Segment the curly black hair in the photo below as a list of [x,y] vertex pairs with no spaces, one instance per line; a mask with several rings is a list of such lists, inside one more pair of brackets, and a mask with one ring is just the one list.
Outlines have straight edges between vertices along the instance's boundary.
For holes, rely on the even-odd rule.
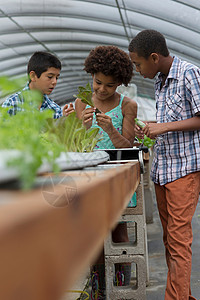
[[87,73],[94,74],[100,72],[104,74],[106,76],[111,76],[116,80],[121,83],[122,83],[126,86],[127,86],[131,79],[133,75],[133,66],[131,61],[127,53],[115,46],[97,46],[97,47],[91,50],[88,56],[85,60],[84,65],[84,69]]
[[164,36],[159,32],[155,30],[149,29],[140,32],[134,37],[130,43],[128,48],[129,52],[136,52],[138,55],[147,59],[151,54],[152,53],[156,53],[160,54],[165,57],[166,57],[170,54],[169,53]]

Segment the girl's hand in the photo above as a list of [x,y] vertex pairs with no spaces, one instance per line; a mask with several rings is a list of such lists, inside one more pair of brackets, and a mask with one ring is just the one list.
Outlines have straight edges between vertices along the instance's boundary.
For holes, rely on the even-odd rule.
[[96,115],[96,119],[98,126],[100,126],[106,133],[111,134],[113,130],[113,126],[111,117],[108,116],[103,113],[97,113]]
[[63,116],[67,116],[71,113],[75,111],[72,103],[68,104],[70,105],[67,104],[64,106],[63,111]]
[[88,129],[92,126],[92,122],[93,118],[94,108],[90,107],[92,108],[87,108],[82,111],[81,116],[82,121],[84,126]]

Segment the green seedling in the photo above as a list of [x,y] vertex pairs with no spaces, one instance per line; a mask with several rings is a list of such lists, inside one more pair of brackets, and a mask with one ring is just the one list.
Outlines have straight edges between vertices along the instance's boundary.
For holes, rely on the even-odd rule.
[[141,128],[144,128],[145,127],[145,123],[142,122],[142,121],[137,118],[134,119],[136,124]]
[[3,98],[15,92],[21,90],[19,89],[23,88],[27,81],[27,77],[25,76],[18,78],[13,79],[9,78],[6,76],[0,76],[0,83],[1,97]]
[[[151,139],[145,135],[144,134],[144,139],[140,139],[137,137],[138,140],[140,144],[141,143],[145,146],[149,148],[150,148],[155,144],[155,140],[153,139]],[[135,118],[135,122],[141,129],[145,127],[146,125],[146,124],[137,118]]]
[[[10,116],[8,113],[9,108],[0,107],[0,150],[19,150],[20,155],[15,158],[10,158],[8,153],[8,160],[7,167],[18,170],[20,182],[23,189],[28,189],[32,187],[40,167],[45,162],[49,162],[51,165],[54,172],[58,172],[59,170],[56,160],[62,152],[91,152],[97,143],[101,138],[98,133],[99,129],[97,128],[92,128],[88,130],[83,126],[81,121],[76,117],[76,113],[74,112],[67,117],[62,117],[58,119],[53,119],[53,110],[45,110],[41,113],[38,109],[38,104],[42,102],[42,95],[36,91],[31,90],[20,93],[23,100],[22,104],[20,106],[21,110],[16,112],[16,115]],[[4,77],[0,77],[0,86],[3,90],[10,91],[9,94],[13,93],[19,85],[19,81],[12,80],[12,87],[10,84],[10,80]]]
[[[78,94],[76,95],[72,95],[76,98],[80,98],[82,102],[92,107],[94,107],[94,104],[92,100],[92,93],[93,95],[90,84],[88,82],[85,87],[81,86],[78,87]],[[101,112],[97,107],[95,113],[95,114],[100,113],[101,113]]]
[[73,112],[67,117],[62,117],[58,119],[49,119],[45,134],[45,140],[51,144],[53,143],[63,145],[65,151],[70,152],[91,152],[94,148],[97,143],[101,138],[99,134],[98,135],[99,129],[97,128],[90,128],[87,130],[82,124],[82,120],[78,119],[75,112]]

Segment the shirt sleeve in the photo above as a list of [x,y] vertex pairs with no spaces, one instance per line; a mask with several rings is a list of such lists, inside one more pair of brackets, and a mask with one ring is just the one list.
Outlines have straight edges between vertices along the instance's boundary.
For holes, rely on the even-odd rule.
[[187,97],[191,103],[193,109],[196,115],[197,114],[200,112],[200,69],[196,68],[190,68],[186,73],[185,81],[186,83]]
[[11,115],[15,115],[17,110],[17,105],[18,101],[14,101],[16,100],[14,96],[13,98],[12,96],[8,98],[3,102],[2,107],[10,107],[10,109],[8,109],[8,113]]
[[60,106],[53,101],[52,102],[51,108],[54,110],[54,119],[58,119],[58,118],[62,117],[63,113],[62,115],[62,110]]
[[54,119],[57,119],[61,117],[62,115],[62,110],[60,106],[54,103],[54,105],[52,105],[51,109],[55,110],[54,111]]
[[40,109],[41,110],[45,109],[49,108],[47,109],[52,109],[54,112],[53,118],[56,119],[60,118],[62,115],[62,110],[60,106],[52,100],[46,95],[44,96],[44,100]]

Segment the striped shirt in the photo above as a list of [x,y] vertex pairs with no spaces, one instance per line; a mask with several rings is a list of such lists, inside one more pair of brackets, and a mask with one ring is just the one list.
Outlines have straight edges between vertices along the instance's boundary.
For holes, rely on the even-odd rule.
[[[155,92],[157,113],[156,113],[157,123],[161,123],[177,121],[188,119],[200,113],[200,70],[199,68],[176,57],[174,59],[165,83],[161,89],[162,80],[164,75],[160,72],[155,83]],[[151,172],[151,177],[154,182],[163,185],[173,181],[193,172],[200,171],[200,130],[196,130],[194,131],[186,131],[168,132],[157,137],[156,143],[154,149],[154,155]]]
[[[17,111],[21,111],[23,109],[18,105],[21,104],[24,102],[21,92],[27,90],[29,90],[29,84],[27,84],[24,88],[23,90],[12,95],[7,98],[2,105],[2,107],[10,107],[9,111],[7,112],[11,115],[15,115]],[[49,98],[48,97],[45,93],[43,96],[43,100],[42,104],[40,108],[40,111],[42,111],[46,109],[50,109],[54,111],[54,119],[56,119],[62,116],[62,111],[61,107]]]

